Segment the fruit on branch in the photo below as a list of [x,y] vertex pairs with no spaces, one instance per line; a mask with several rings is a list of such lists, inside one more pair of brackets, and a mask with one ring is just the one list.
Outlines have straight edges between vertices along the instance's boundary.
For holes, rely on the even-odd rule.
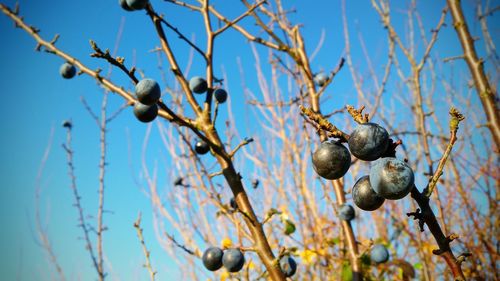
[[349,152],[345,146],[338,142],[324,141],[314,153],[312,157],[313,167],[317,174],[326,179],[332,180],[340,178],[345,175],[349,168],[350,167],[351,159]]
[[378,159],[371,168],[369,178],[370,184],[374,191],[380,196],[386,199],[395,200],[403,198],[410,192],[414,184],[414,173],[407,163],[398,159],[391,157]]
[[214,91],[214,96],[218,103],[224,103],[227,99],[228,94],[227,93],[224,89],[219,88]]
[[233,248],[225,251],[223,255],[222,262],[224,267],[230,272],[237,272],[241,270],[245,262],[245,259],[243,254],[239,249]]
[[370,256],[371,260],[378,264],[387,262],[389,258],[389,253],[387,249],[384,245],[378,244],[373,246],[370,252]]
[[136,96],[140,103],[147,105],[151,105],[157,103],[161,96],[161,92],[160,88],[158,84],[155,80],[147,78],[143,79],[136,84],[135,89]]
[[207,81],[203,78],[198,76],[194,76],[196,77],[191,78],[189,82],[189,86],[190,88],[194,93],[201,94],[207,91],[208,87]]
[[145,123],[153,121],[157,116],[158,114],[158,107],[156,104],[150,105],[146,105],[139,102],[136,102],[134,106],[134,114],[138,120]]
[[202,155],[206,154],[210,149],[209,144],[204,141],[200,140],[195,143],[195,147],[194,148],[196,153]]
[[319,72],[313,76],[313,80],[317,86],[323,87],[325,85],[329,78],[328,75],[323,72]]
[[62,124],[63,127],[69,129],[73,128],[71,127],[73,126],[71,121],[69,120],[64,120]]
[[282,271],[285,275],[286,277],[290,277],[294,275],[296,272],[297,268],[297,264],[295,260],[291,257],[287,255],[284,255],[280,260],[279,264]]
[[369,176],[365,175],[359,179],[354,185],[352,191],[352,197],[355,204],[357,206],[361,209],[367,211],[372,211],[378,209],[384,203],[385,199],[377,194],[373,189],[370,183]]
[[130,8],[134,10],[141,10],[145,8],[149,3],[149,1],[147,0],[126,0],[126,2],[129,7]]
[[205,267],[206,268],[211,271],[215,271],[221,268],[222,266],[223,251],[219,248],[217,247],[210,247],[204,251],[202,258],[202,261]]
[[347,204],[342,204],[339,209],[339,216],[341,220],[348,221],[352,220],[355,216],[355,211],[353,207],[351,205]]
[[358,126],[351,134],[349,138],[348,143],[349,149],[353,155],[359,159],[367,161],[372,161],[378,159],[387,149],[389,142],[389,136],[387,131],[382,127],[377,124],[373,123],[363,123]]
[[130,7],[128,5],[126,1],[127,0],[119,0],[119,3],[122,8],[127,11],[132,11],[134,10]]
[[70,79],[74,77],[76,73],[76,68],[71,64],[67,62],[65,62],[65,63],[61,65],[59,71],[62,77],[66,79]]

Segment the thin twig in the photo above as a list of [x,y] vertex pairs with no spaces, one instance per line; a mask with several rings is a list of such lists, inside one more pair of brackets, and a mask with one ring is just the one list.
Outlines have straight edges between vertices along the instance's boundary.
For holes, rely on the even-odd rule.
[[184,245],[180,244],[173,236],[167,233],[164,234],[167,236],[167,237],[173,244],[187,253],[191,255],[196,256],[196,253],[192,250],[188,248]]
[[65,281],[66,279],[64,272],[58,261],[51,244],[47,232],[42,225],[42,220],[40,216],[40,200],[42,189],[42,175],[46,165],[51,150],[54,132],[54,128],[51,128],[49,140],[44,152],[37,174],[35,184],[35,216],[36,230],[42,246],[47,253],[50,261],[55,268],[60,280]]
[[97,45],[93,40],[90,40],[90,44],[92,48],[95,52],[90,55],[92,57],[100,58],[104,59],[110,63],[111,64],[116,66],[121,69],[124,73],[128,75],[130,79],[134,82],[134,84],[138,83],[138,79],[135,76],[135,67],[133,67],[129,70],[124,64],[125,60],[126,59],[122,57],[118,57],[114,58],[110,53],[109,49],[107,49],[103,52]]
[[133,225],[136,230],[138,238],[141,244],[144,255],[146,259],[146,264],[145,262],[144,266],[148,271],[150,278],[151,281],[155,281],[155,276],[157,272],[153,270],[150,259],[150,251],[148,251],[147,247],[144,240],[142,227],[140,227],[141,219],[141,214],[140,212],[136,221],[135,220],[134,225]]
[[68,173],[70,177],[71,183],[70,187],[72,189],[75,202],[74,205],[78,212],[78,226],[82,228],[84,236],[85,243],[86,243],[85,247],[89,252],[91,259],[96,270],[100,281],[104,280],[105,275],[100,269],[98,261],[94,252],[93,245],[90,239],[90,230],[85,220],[85,216],[83,210],[81,202],[81,197],[78,191],[76,181],[76,176],[74,166],[73,157],[74,153],[71,146],[72,137],[71,130],[71,126],[66,126],[67,131],[66,138],[66,143],[62,145],[66,153],[68,167],[69,171]]
[[163,23],[170,29],[178,35],[179,39],[183,40],[195,50],[206,60],[205,54],[206,53],[202,50],[195,44],[184,35],[183,34],[183,33],[179,31],[179,29],[168,22],[160,16],[159,17],[161,22]]
[[232,152],[229,153],[229,156],[232,158],[236,154],[238,150],[244,146],[249,144],[250,143],[254,141],[254,139],[252,138],[245,138],[242,142],[237,145],[238,146],[234,148]]
[[253,13],[254,10],[263,4],[267,2],[267,0],[263,0],[256,3],[249,8],[241,15],[230,22],[226,22],[226,25],[217,30],[213,32],[214,36],[216,36],[220,34],[232,26],[236,24],[250,14]]
[[106,112],[108,97],[108,93],[104,92],[103,98],[101,106],[101,110],[100,123],[98,121],[98,125],[100,133],[99,143],[100,143],[99,175],[99,191],[98,189],[99,198],[97,218],[97,247],[99,267],[101,272],[105,271],[104,270],[103,263],[103,233],[105,229],[103,225],[104,196],[105,186],[104,182],[105,178],[106,154],[106,147],[107,117],[106,118],[107,112]]
[[310,120],[315,124],[317,125],[317,129],[326,131],[327,132],[329,137],[338,138],[341,142],[345,142],[349,139],[349,135],[345,133],[340,130],[326,119],[322,117],[322,115],[314,112],[310,109],[300,105],[299,108],[301,110],[301,114],[306,118],[306,117]]
[[452,107],[449,112],[451,116],[450,125],[450,135],[449,142],[440,160],[437,168],[434,174],[429,181],[428,186],[424,189],[423,193],[426,197],[430,197],[439,179],[443,173],[443,170],[446,162],[457,139],[457,135],[458,127],[459,123],[465,118],[459,111]]

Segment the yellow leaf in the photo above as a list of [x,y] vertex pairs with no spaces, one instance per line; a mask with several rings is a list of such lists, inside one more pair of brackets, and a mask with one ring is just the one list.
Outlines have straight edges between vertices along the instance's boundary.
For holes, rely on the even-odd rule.
[[222,248],[230,248],[232,245],[232,241],[227,237],[225,237],[221,242]]
[[299,253],[302,260],[305,264],[311,264],[315,259],[317,255],[315,252],[307,249]]
[[288,210],[288,209],[287,205],[281,205],[279,208],[280,212],[281,210],[281,214],[280,216],[282,221],[289,219]]
[[222,272],[220,277],[220,281],[224,281],[228,279],[230,276],[230,275],[227,271],[223,271],[225,272]]
[[319,250],[317,251],[319,255],[324,256],[326,255],[326,253],[325,249],[319,248],[321,249],[317,249]]
[[248,269],[252,270],[253,269],[255,268],[255,263],[254,265],[253,261],[249,261],[248,265]]

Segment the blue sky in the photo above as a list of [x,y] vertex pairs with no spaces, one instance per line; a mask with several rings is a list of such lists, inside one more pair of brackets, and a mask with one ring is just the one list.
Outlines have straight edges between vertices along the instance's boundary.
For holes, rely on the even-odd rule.
[[[54,132],[52,149],[42,180],[44,185],[41,203],[45,221],[55,250],[70,280],[93,280],[95,274],[81,239],[81,230],[76,227],[77,221],[67,171],[65,156],[61,147],[66,133],[60,125],[63,120],[70,119],[74,122],[74,143],[76,172],[85,210],[94,212],[97,205],[98,128],[85,110],[80,101],[82,95],[94,109],[98,110],[103,92],[92,79],[83,76],[68,80],[61,79],[57,71],[63,60],[50,54],[34,51],[35,43],[25,32],[15,28],[10,20],[2,14],[0,18],[0,33],[2,40],[0,47],[1,112],[0,129],[3,133],[0,142],[0,174],[3,184],[0,190],[0,222],[3,226],[0,242],[1,263],[0,274],[4,280],[52,280],[44,254],[34,240],[34,187],[38,168],[52,128]],[[178,274],[179,270],[160,248],[153,234],[150,202],[135,183],[134,178],[140,179],[140,158],[143,135],[147,126],[136,121],[129,108],[109,125],[106,209],[113,211],[105,217],[110,230],[105,233],[105,251],[113,266],[110,280],[139,280],[147,274],[141,267],[143,256],[132,225],[139,212],[143,212],[143,226],[154,264],[159,273],[159,280]],[[50,40],[57,32],[60,36],[57,46],[94,68],[100,67],[107,71],[107,65],[101,60],[90,58],[89,38],[93,40],[103,49],[114,49],[118,29],[124,25],[117,54],[126,57],[126,65],[135,65],[148,77],[161,81],[157,65],[157,55],[150,51],[159,44],[152,25],[144,12],[124,12],[114,0],[62,1],[25,1],[20,1],[21,13],[27,22],[41,28],[41,36]],[[323,30],[326,35],[323,47],[313,62],[313,68],[330,70],[335,67],[344,49],[340,5],[340,1],[319,0],[311,7],[311,1],[290,1],[290,5],[298,9],[291,19],[304,24],[303,31],[310,53],[314,49]],[[255,83],[254,62],[248,42],[234,31],[227,31],[216,44],[215,62],[217,75],[222,76],[224,69],[227,74],[233,108],[237,120],[245,120],[245,111],[237,62],[238,58],[249,75],[245,77],[247,86]],[[368,1],[346,1],[352,41],[356,40],[356,27],[362,33],[372,54],[381,53],[372,57],[376,65],[386,61],[385,35],[377,16]],[[199,15],[160,1],[152,1],[157,11],[165,14],[167,20],[197,42],[203,42],[204,36]],[[346,67],[337,77],[329,91],[347,94],[335,102],[331,107],[338,108],[355,97],[350,75]],[[438,51],[453,56],[461,53],[453,29],[449,27],[444,30],[436,47]],[[419,7],[431,29],[436,22],[444,1],[426,1]],[[190,53],[188,46],[169,32],[173,48],[181,65],[185,65]],[[213,1],[223,12],[235,18],[242,10],[240,3],[224,5],[224,1]],[[114,69],[111,80],[131,90],[131,84],[122,73]],[[362,70],[363,57],[359,45],[352,43],[354,62]],[[204,72],[200,58],[195,55],[190,75],[200,75]],[[109,113],[122,105],[120,97],[110,94]],[[150,144],[152,152],[161,150],[161,142],[153,137]],[[251,132],[253,127],[240,125],[240,132]],[[129,165],[129,138],[133,168]],[[12,8],[16,1],[1,1]],[[262,49],[258,46],[263,62],[266,58]],[[221,109],[221,121],[228,115]],[[404,23],[395,25],[404,31]],[[170,82],[173,75],[167,74]]]

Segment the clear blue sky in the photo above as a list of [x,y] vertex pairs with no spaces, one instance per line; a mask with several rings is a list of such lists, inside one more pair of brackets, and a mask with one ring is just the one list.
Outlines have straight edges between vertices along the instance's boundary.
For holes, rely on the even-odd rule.
[[[79,101],[82,95],[96,111],[102,99],[102,91],[91,78],[81,76],[71,80],[61,79],[58,72],[62,59],[46,53],[34,51],[35,43],[24,31],[14,28],[12,21],[2,14],[0,18],[0,71],[1,91],[0,148],[0,223],[3,227],[0,242],[0,275],[3,280],[52,280],[52,274],[41,248],[36,245],[34,235],[34,190],[36,174],[52,128],[55,129],[52,149],[42,180],[44,186],[41,203],[43,213],[54,249],[70,280],[95,280],[95,273],[80,237],[82,231],[76,227],[77,217],[69,184],[65,156],[61,146],[65,138],[65,132],[60,125],[63,119],[72,119],[74,124],[74,142],[76,171],[85,211],[95,213],[97,202],[98,129]],[[174,280],[179,271],[160,248],[153,234],[150,203],[134,182],[134,177],[139,179],[141,146],[146,125],[138,123],[128,108],[109,126],[106,209],[114,212],[105,216],[109,230],[105,234],[105,251],[113,266],[110,280],[144,280],[146,272],[141,267],[143,256],[132,225],[139,212],[143,212],[143,227],[159,280]],[[20,1],[22,15],[27,22],[40,28],[42,37],[50,40],[56,32],[61,35],[57,46],[94,68],[100,67],[107,71],[104,61],[88,57],[91,52],[88,41],[92,38],[103,49],[108,48],[113,50],[119,25],[124,24],[124,31],[119,44],[118,55],[126,57],[126,65],[134,64],[149,77],[160,80],[156,54],[148,52],[159,44],[152,25],[144,12],[124,12],[115,0],[55,1],[26,1]],[[312,1],[287,1],[299,11],[291,19],[304,24],[303,30],[310,53],[315,48],[323,29],[327,38],[312,66],[316,69],[333,69],[344,50],[340,5],[340,1],[318,0],[311,6]],[[230,94],[237,120],[245,120],[237,57],[248,72],[246,83],[250,85],[256,81],[253,68],[254,64],[248,42],[235,32],[229,31],[216,44],[216,75],[222,76],[222,67],[226,70],[231,90]],[[385,36],[377,16],[367,1],[348,1],[347,12],[352,31],[351,38],[355,41],[357,23],[373,55],[378,49],[381,55],[372,57],[375,64],[386,62]],[[204,37],[199,15],[160,1],[153,0],[155,8],[166,15],[166,19],[198,42],[202,42]],[[452,29],[448,27],[443,32],[436,49],[450,56],[461,54]],[[329,91],[355,95],[349,73],[346,67],[338,76]],[[445,1],[432,1],[419,8],[432,29]],[[182,66],[189,56],[189,47],[169,32],[170,39]],[[226,1],[212,1],[227,14],[235,16],[243,9],[238,1],[222,7]],[[122,73],[115,69],[112,76],[113,81],[130,89],[131,84]],[[110,95],[109,109],[111,113],[123,103],[119,97]],[[353,56],[357,65],[364,62],[359,46],[353,43]],[[199,58],[194,61],[191,74],[200,76],[204,73]],[[154,151],[161,149],[160,140],[153,137],[149,148]],[[133,169],[128,164],[128,135],[131,141]],[[348,96],[337,102],[336,108],[353,99]],[[16,1],[1,1],[11,7]],[[252,129],[241,126],[242,134]],[[221,109],[221,118],[226,118],[225,111]]]

